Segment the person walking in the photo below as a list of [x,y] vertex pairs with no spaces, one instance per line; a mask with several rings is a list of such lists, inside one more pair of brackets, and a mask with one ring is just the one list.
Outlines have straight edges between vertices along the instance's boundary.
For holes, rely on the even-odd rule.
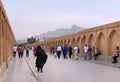
[[18,51],[18,57],[21,58],[23,57],[23,49],[19,44]]
[[67,55],[68,49],[70,47],[66,46],[68,45],[66,44],[63,49],[63,58],[66,59],[67,59]]
[[74,60],[78,60],[78,56],[77,55],[78,51],[78,47],[76,45],[74,48]]
[[29,57],[29,49],[30,49],[27,45],[25,49],[26,51],[26,57]]
[[113,62],[111,63],[117,63],[117,58],[119,57],[120,51],[119,47],[116,47],[116,53],[113,57]]
[[89,61],[92,57],[92,49],[90,45],[88,47],[88,59]]
[[88,48],[87,44],[85,44],[84,49],[84,59],[87,60]]
[[62,48],[59,44],[57,47],[57,54],[59,60],[60,58],[60,57],[62,50]]
[[71,58],[72,54],[72,47],[70,45],[69,50],[69,58]]
[[47,56],[45,52],[41,47],[42,46],[38,46],[36,51],[35,56],[37,57],[36,60],[36,65],[38,73],[41,68],[41,74],[43,71],[43,67],[46,62],[47,58]]
[[15,58],[16,57],[17,47],[15,44],[13,47],[13,57]]
[[94,56],[94,60],[96,61],[97,60],[99,55],[100,55],[100,50],[97,48],[96,48]]

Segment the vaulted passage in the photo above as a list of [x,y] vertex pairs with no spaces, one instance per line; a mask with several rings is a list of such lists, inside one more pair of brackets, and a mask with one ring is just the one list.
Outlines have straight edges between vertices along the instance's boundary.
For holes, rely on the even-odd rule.
[[100,33],[97,39],[97,45],[100,50],[102,55],[105,55],[105,35],[104,37],[103,33]]
[[81,42],[81,49],[80,47],[81,53],[82,54],[84,54],[83,50],[84,44],[85,46],[86,37],[84,35]]
[[[78,46],[80,49],[80,55],[83,55],[83,48],[85,44],[90,45],[93,49],[93,47],[98,48],[99,48],[101,52],[101,56],[99,57],[103,57],[101,58],[109,56],[110,57],[115,54],[115,51],[117,50],[115,50],[117,46],[120,47],[120,21],[116,22],[100,26],[85,30],[81,31],[77,33],[75,33],[68,35],[63,36],[54,38],[52,39],[40,42],[39,43],[40,45],[44,45],[47,47],[52,43],[53,45],[56,44],[56,46],[59,42],[60,40],[60,44],[63,46],[64,46],[66,42],[67,43],[69,47],[71,45],[73,48],[75,45]],[[46,46],[45,44],[45,43],[49,43]],[[54,44],[54,41],[58,41],[55,43]]]
[[108,40],[108,46],[109,54],[112,55],[116,54],[116,48],[117,46],[120,47],[120,38],[118,34],[114,29],[110,34]]
[[88,40],[88,43],[91,47],[92,49],[95,45],[94,40],[94,36],[91,34]]

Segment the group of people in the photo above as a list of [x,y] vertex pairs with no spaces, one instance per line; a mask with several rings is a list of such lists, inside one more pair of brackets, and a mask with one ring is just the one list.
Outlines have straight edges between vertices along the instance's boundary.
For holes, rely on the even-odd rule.
[[43,47],[39,46],[32,48],[34,47],[31,48],[27,46],[25,47],[23,47],[19,45],[18,48],[15,44],[13,47],[13,56],[15,59],[17,51],[18,53],[18,57],[21,58],[23,57],[24,50],[26,50],[26,57],[29,57],[29,50],[32,49],[33,51],[33,53],[36,58],[36,62],[35,62],[37,69],[38,73],[39,72],[41,68],[41,74],[43,71],[43,67],[46,62],[47,58],[47,55],[44,48],[43,50]]
[[[67,52],[69,56],[70,59],[73,55],[75,61],[76,60],[80,57],[78,57],[78,53],[80,53],[80,51],[79,47],[75,46],[72,48],[72,47],[67,45],[67,43],[63,48],[60,44],[55,48],[56,47],[51,47],[50,50],[50,54],[55,54],[55,57],[58,57],[60,59],[61,52],[63,54],[63,58],[66,59],[67,59]],[[100,49],[96,47],[95,49],[95,47],[91,48],[91,46],[86,44],[85,45],[83,49],[84,53],[84,59],[87,60],[88,59],[89,60],[93,58],[94,58],[95,62],[97,60],[99,55],[101,55],[101,53]],[[113,58],[113,62],[111,63],[117,63],[117,61],[119,57],[120,51],[119,47],[116,47],[116,54],[113,54],[115,55],[111,58]],[[74,51],[74,55],[73,53]]]
[[[74,59],[74,60],[78,60],[79,56],[78,58],[78,53],[80,53],[80,51],[79,47],[75,46],[72,48],[72,46],[68,46],[67,44],[63,47],[60,45],[59,44],[56,48],[52,47],[51,46],[50,53],[51,54],[56,54],[56,58],[57,56],[59,60],[62,52],[63,56],[64,57],[62,58],[67,59],[67,53],[69,53],[69,57],[70,59],[73,55]],[[36,61],[35,63],[36,65],[38,73],[40,69],[42,73],[43,71],[43,67],[46,62],[47,58],[48,57],[46,53],[45,48],[41,47],[42,46],[37,46],[37,47],[33,49],[34,55],[35,57],[36,55]],[[97,47],[95,50],[95,47],[91,48],[91,46],[86,44],[85,45],[83,49],[84,51],[84,59],[87,60],[87,59],[90,60],[93,56],[94,58],[95,61],[101,53],[99,49]],[[28,47],[23,47],[14,45],[13,48],[13,57],[16,57],[16,53],[18,50],[18,57],[21,58],[23,57],[24,48],[26,51],[26,57],[29,57],[29,52],[30,48]],[[120,51],[119,47],[116,47],[116,53],[113,57],[113,62],[111,63],[117,63],[117,60],[119,56]],[[74,51],[74,55],[73,53]]]
[[97,60],[99,55],[101,54],[99,49],[97,47],[95,50],[95,47],[91,48],[91,46],[86,44],[85,43],[84,50],[84,58],[86,61],[88,56],[88,60],[92,59],[93,56],[95,61],[96,60]]
[[[73,51],[72,47],[67,45],[67,44],[63,47],[59,44],[56,48],[52,47],[50,49],[50,54],[54,54],[55,58],[58,57],[59,60],[61,56],[61,54],[63,54],[63,58],[66,59],[67,59],[67,53],[69,53],[69,58],[73,57],[72,56]],[[78,58],[77,54],[79,49],[76,45],[74,48],[74,53],[75,51],[74,55],[76,56],[74,56],[76,60]]]
[[[67,43],[63,48],[60,44],[55,48],[56,47],[51,47],[50,50],[50,54],[54,54],[55,52],[55,57],[58,57],[60,59],[61,52],[63,54],[63,58],[66,59],[67,59],[67,52],[68,54],[70,59],[73,55],[74,60],[78,60],[79,56],[78,54],[80,53],[80,50],[78,46],[74,46],[72,49],[72,46],[68,46]],[[87,57],[89,61],[93,56],[95,61],[96,59],[97,61],[97,59],[100,54],[100,51],[97,47],[95,50],[95,47],[91,48],[90,45],[85,44],[84,49],[83,47],[84,53],[84,59],[87,60]]]
[[18,57],[21,58],[23,57],[24,50],[26,50],[26,57],[29,57],[29,52],[30,48],[28,47],[29,46],[23,47],[20,45],[16,46],[15,44],[13,47],[13,56],[15,59],[17,51],[18,53]]

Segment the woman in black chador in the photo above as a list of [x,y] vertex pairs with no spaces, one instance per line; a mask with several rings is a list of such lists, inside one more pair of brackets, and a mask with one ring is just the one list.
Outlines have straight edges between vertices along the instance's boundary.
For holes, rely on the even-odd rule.
[[35,56],[37,57],[36,60],[36,65],[38,73],[40,68],[41,69],[41,73],[43,68],[43,67],[46,62],[47,58],[47,56],[45,52],[41,47],[42,46],[38,46],[37,49]]

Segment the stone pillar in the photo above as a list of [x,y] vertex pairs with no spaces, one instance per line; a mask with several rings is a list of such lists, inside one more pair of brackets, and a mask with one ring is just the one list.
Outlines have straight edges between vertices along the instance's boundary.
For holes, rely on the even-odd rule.
[[106,43],[105,48],[105,56],[108,56],[109,54],[108,50],[109,52],[108,44],[108,29],[105,29],[105,43],[106,41],[105,45]]

